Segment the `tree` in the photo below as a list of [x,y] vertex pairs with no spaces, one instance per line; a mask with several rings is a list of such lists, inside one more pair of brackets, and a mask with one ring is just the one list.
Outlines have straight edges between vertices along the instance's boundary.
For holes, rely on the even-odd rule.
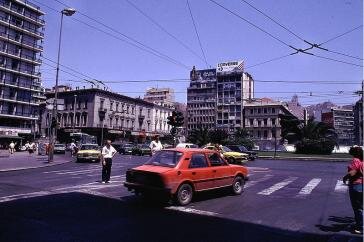
[[208,143],[209,141],[209,132],[207,128],[203,128],[200,126],[199,128],[195,129],[192,130],[190,135],[189,136],[187,140],[192,143],[199,145],[197,146],[202,146]]
[[217,129],[213,130],[210,130],[208,133],[209,138],[210,142],[215,143],[221,144],[225,144],[229,136],[227,132],[225,130],[221,129]]
[[280,116],[281,121],[282,133],[281,135],[283,139],[287,139],[290,143],[295,143],[296,153],[331,154],[332,151],[335,145],[337,145],[337,135],[334,129],[325,123],[321,122],[315,121],[313,117],[308,120],[306,124],[294,117],[285,115]]
[[251,149],[254,147],[254,143],[251,139],[248,130],[247,130],[243,128],[238,128],[234,134],[234,136],[229,138],[228,143],[230,144],[244,145],[247,149]]

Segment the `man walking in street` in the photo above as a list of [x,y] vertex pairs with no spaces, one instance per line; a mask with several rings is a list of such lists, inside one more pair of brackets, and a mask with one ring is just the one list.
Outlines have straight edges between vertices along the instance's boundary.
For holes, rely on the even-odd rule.
[[111,140],[107,140],[106,145],[103,147],[102,152],[102,183],[109,183],[110,179],[111,172],[112,160],[113,157],[117,152],[111,144]]
[[154,139],[150,144],[150,148],[152,152],[153,156],[157,151],[159,151],[163,149],[163,147],[159,139],[159,137],[157,134],[154,138]]
[[10,144],[9,143],[9,148],[10,154],[13,154],[15,150],[15,144],[12,140]]

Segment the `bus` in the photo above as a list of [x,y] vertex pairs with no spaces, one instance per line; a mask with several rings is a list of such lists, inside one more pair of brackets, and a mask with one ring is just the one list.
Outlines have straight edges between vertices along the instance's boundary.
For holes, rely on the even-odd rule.
[[96,136],[94,136],[84,133],[71,133],[70,135],[71,139],[80,144],[97,144],[97,140]]

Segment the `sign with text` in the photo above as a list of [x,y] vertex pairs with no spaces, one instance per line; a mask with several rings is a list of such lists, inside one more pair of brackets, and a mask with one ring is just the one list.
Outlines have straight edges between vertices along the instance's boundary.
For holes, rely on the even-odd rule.
[[241,61],[234,61],[219,63],[217,65],[216,70],[218,73],[223,72],[231,72],[235,71],[242,72],[244,71],[244,61],[240,60]]

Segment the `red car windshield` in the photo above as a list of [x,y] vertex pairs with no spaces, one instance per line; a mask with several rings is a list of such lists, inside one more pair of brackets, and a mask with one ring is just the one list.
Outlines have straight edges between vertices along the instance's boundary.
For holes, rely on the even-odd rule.
[[160,151],[158,152],[152,156],[153,157],[144,164],[151,165],[160,166],[175,167],[178,163],[183,154],[182,152],[174,151]]

